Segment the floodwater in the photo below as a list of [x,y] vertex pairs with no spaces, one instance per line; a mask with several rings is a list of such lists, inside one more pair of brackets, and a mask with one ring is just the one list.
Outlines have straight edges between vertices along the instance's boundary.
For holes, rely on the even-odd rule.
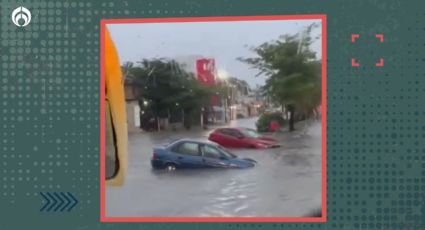
[[[203,169],[179,170],[172,172],[151,169],[150,162],[153,146],[178,138],[189,137],[207,137],[210,131],[200,130],[151,133],[139,133],[129,136],[129,167],[125,185],[117,188],[113,187],[106,188],[106,216],[111,217],[248,217],[298,217],[306,215],[321,208],[321,161],[321,122],[314,122],[309,127],[305,135],[300,135],[300,131],[291,133],[284,133],[273,136],[283,145],[279,148],[262,150],[238,149],[230,150],[242,158],[246,157],[254,159],[259,163],[256,167],[247,169]],[[230,126],[254,127],[256,118],[233,120]]]

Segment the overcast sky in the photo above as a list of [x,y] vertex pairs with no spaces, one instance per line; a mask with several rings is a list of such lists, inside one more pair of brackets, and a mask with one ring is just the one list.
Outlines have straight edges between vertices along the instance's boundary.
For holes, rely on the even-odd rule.
[[[252,86],[264,84],[265,78],[261,76],[255,77],[258,72],[256,69],[252,69],[246,64],[235,59],[238,57],[255,57],[255,54],[246,47],[257,46],[265,42],[277,39],[281,34],[294,34],[314,22],[320,23],[320,20],[277,20],[275,21],[254,21],[232,22],[200,22],[178,23],[151,23],[129,24],[111,24],[107,26],[116,45],[119,55],[121,63],[129,61],[136,62],[143,59],[158,58],[164,57],[169,58],[179,57],[188,55],[198,55],[206,57],[215,58],[218,71],[225,71],[231,76],[245,80]],[[321,57],[321,38],[312,44],[312,50],[316,52],[319,60]],[[317,27],[313,32],[313,38],[321,33],[321,27]]]

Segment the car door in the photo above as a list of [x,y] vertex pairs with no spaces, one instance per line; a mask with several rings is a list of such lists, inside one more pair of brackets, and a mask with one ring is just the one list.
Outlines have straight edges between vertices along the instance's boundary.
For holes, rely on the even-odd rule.
[[216,129],[215,131],[210,134],[210,136],[209,140],[213,141],[222,145],[225,145],[226,144],[225,135],[223,134],[223,130],[221,129]]
[[222,143],[223,146],[230,147],[239,147],[239,141],[235,132],[231,129],[222,129],[221,131],[223,140]]
[[230,164],[230,161],[222,154],[220,150],[213,146],[212,145],[204,144],[205,145],[201,145],[201,149],[202,155],[203,160],[202,160],[205,167],[214,168],[228,168]]
[[203,165],[201,153],[199,143],[193,142],[182,142],[180,143],[179,143],[171,149],[173,156],[172,161],[173,161],[178,164],[179,167],[184,168],[196,168],[203,167]]
[[236,129],[231,129],[231,134],[235,139],[235,143],[236,147],[240,148],[244,148],[248,145],[246,137],[240,131]]
[[230,148],[230,144],[229,137],[226,130],[228,129],[219,129],[215,135],[214,141],[219,144],[225,146],[229,146]]

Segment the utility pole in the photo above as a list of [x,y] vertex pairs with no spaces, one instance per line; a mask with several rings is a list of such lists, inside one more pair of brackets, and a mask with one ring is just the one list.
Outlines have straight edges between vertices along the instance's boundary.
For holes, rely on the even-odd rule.
[[300,35],[300,37],[297,50],[297,55],[299,55],[301,53],[302,49],[302,45],[304,37],[305,31],[303,30]]

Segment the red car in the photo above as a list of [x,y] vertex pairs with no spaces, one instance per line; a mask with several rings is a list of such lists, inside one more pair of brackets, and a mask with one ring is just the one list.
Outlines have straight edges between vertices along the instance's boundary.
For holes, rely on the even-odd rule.
[[223,146],[231,148],[254,148],[258,149],[265,148],[275,148],[280,146],[275,139],[268,137],[263,136],[259,134],[259,133],[252,129],[246,128],[218,128],[213,131],[209,136],[209,140],[217,143]]

